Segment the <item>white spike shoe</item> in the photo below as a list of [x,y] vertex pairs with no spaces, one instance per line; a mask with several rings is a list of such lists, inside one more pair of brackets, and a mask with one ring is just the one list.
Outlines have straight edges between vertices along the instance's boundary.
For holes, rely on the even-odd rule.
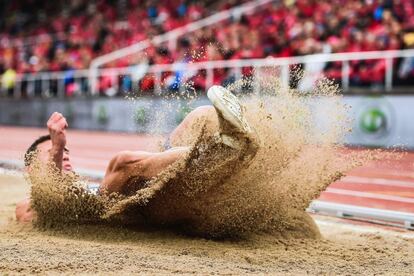
[[240,138],[246,138],[251,141],[254,135],[255,136],[253,131],[243,114],[243,109],[237,97],[222,86],[213,86],[208,90],[207,95],[217,111],[220,119],[220,136],[223,143],[233,148],[240,148],[244,140]]
[[224,87],[215,85],[208,90],[207,95],[209,99],[212,103],[216,109],[225,120],[241,133],[248,134],[252,133],[252,129],[247,121],[244,116],[242,107],[237,97]]

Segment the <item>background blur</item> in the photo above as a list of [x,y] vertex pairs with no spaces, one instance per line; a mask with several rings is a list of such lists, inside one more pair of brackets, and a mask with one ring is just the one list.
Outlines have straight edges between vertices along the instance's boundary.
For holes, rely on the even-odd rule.
[[[115,1],[59,1],[26,0],[12,1],[3,0],[0,4],[0,124],[43,127],[47,118],[53,111],[60,111],[68,118],[72,128],[113,131],[144,132],[153,131],[153,120],[157,121],[157,132],[167,133],[195,106],[207,103],[204,97],[206,89],[214,84],[228,85],[240,79],[253,80],[239,89],[238,93],[245,94],[256,90],[255,80],[269,67],[275,68],[272,72],[284,85],[298,88],[306,94],[323,75],[332,79],[343,89],[344,101],[352,106],[351,114],[354,120],[354,131],[346,138],[346,142],[353,145],[414,147],[414,126],[409,120],[414,117],[412,109],[414,105],[414,2],[410,0],[384,1],[376,0],[324,1],[293,0],[279,1],[178,1],[123,0]],[[290,72],[299,66],[304,70],[304,77],[298,81]],[[150,116],[157,110],[164,110],[167,114],[163,120]],[[198,97],[191,102],[178,99],[189,95]],[[134,99],[133,104],[125,98]],[[165,97],[172,98],[166,103]]]

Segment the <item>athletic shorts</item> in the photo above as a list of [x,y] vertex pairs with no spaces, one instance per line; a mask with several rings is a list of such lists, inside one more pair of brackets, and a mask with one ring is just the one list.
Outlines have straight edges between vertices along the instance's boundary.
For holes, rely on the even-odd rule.
[[170,136],[169,135],[165,141],[163,147],[164,145],[164,151],[168,150],[172,148],[170,140]]

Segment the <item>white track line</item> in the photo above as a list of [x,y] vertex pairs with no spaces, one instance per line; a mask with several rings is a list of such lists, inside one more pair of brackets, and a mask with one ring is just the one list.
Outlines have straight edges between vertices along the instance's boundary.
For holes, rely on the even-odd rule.
[[414,181],[396,180],[380,178],[363,177],[357,176],[347,176],[343,178],[338,182],[342,182],[346,183],[351,182],[365,184],[372,184],[389,186],[406,187],[414,188]]
[[313,217],[317,225],[327,227],[338,227],[338,226],[344,229],[345,230],[350,230],[354,232],[364,233],[381,234],[386,234],[410,239],[414,239],[414,233],[397,231],[396,230],[380,228],[376,224],[368,225],[356,225],[351,223],[343,222],[342,221],[338,222],[334,221],[335,222],[325,220],[318,218]]
[[3,168],[0,167],[0,175],[14,176],[23,177],[23,176],[22,172],[16,170],[12,170]]
[[[397,173],[392,169],[380,168],[374,169],[376,168],[364,168],[367,170],[364,172],[368,172],[373,173],[373,171],[380,171],[382,175],[383,174],[384,174],[388,176],[405,177],[409,177],[414,179],[414,172],[412,171],[399,169]],[[414,162],[413,164],[413,169],[414,171]],[[408,161],[408,163],[412,162],[413,161]]]
[[[71,159],[83,160],[87,160],[87,162],[96,162],[101,163],[103,162],[108,163],[111,156],[106,152],[99,152],[88,150],[83,150],[78,152],[84,155],[90,156],[92,157],[83,157],[75,154],[71,154]],[[2,155],[1,159],[2,158],[9,159],[13,159],[17,158],[22,159],[24,155],[21,150],[2,149],[1,153]]]
[[[84,169],[81,168],[76,170],[76,172],[80,175],[93,178],[96,179],[102,179],[104,176],[104,171],[98,170]],[[22,170],[24,167],[24,165],[22,161],[20,160],[4,159],[0,159],[0,164],[5,164],[16,168]],[[13,170],[3,169],[6,171],[11,171]]]
[[414,198],[410,198],[397,196],[380,194],[350,190],[331,188],[327,187],[326,192],[343,195],[353,196],[360,197],[376,199],[380,199],[384,200],[395,201],[414,204]]

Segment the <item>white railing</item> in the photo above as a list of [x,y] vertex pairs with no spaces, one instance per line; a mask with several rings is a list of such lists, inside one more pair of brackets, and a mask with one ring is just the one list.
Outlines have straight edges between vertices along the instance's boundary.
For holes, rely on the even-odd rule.
[[43,98],[54,96],[59,97],[64,97],[68,95],[70,90],[67,84],[73,78],[73,85],[76,86],[82,87],[82,82],[86,82],[86,86],[81,91],[79,88],[76,94],[89,94],[88,79],[88,70],[73,70],[75,71],[51,72],[42,72],[30,74],[21,74],[16,76],[15,84],[13,90],[13,94],[15,98],[20,98],[24,95],[29,98],[35,96],[39,96]]
[[213,85],[212,78],[213,70],[220,68],[235,68],[240,70],[236,75],[241,75],[240,69],[244,67],[262,68],[265,67],[280,68],[280,76],[284,85],[288,86],[291,65],[303,64],[306,74],[306,65],[318,63],[338,62],[342,62],[342,70],[341,85],[343,90],[347,91],[349,87],[350,68],[349,61],[358,61],[378,59],[384,59],[386,62],[385,87],[385,91],[391,91],[393,85],[392,81],[394,72],[393,59],[409,57],[414,57],[414,49],[408,50],[377,51],[365,52],[340,53],[328,54],[318,54],[302,56],[279,58],[249,59],[213,61],[185,64],[182,66],[177,66],[177,64],[171,64],[155,65],[149,68],[148,72],[157,74],[159,77],[162,72],[171,72],[177,67],[184,67],[188,71],[193,71],[207,69],[207,76],[206,87]]
[[[304,75],[306,76],[308,66],[312,64],[318,64],[323,66],[317,66],[321,68],[329,62],[342,62],[342,67],[340,84],[345,92],[349,90],[350,80],[350,61],[360,61],[376,59],[381,60],[385,60],[386,64],[385,78],[383,84],[386,91],[391,92],[393,88],[393,79],[395,68],[394,62],[399,58],[414,57],[414,49],[407,50],[360,52],[348,53],[320,54],[282,58],[248,59],[209,61],[183,64],[179,63],[148,66],[144,74],[153,76],[154,84],[154,94],[161,95],[163,91],[167,89],[164,84],[162,78],[162,74],[166,72],[175,72],[180,71],[185,75],[191,72],[190,76],[201,70],[205,70],[206,74],[205,86],[210,88],[214,83],[214,70],[225,68],[232,69],[232,75],[237,80],[243,78],[242,69],[248,67],[252,68],[254,72],[260,72],[260,69],[267,68],[275,68],[276,76],[280,78],[282,83],[287,86],[289,85],[289,76],[292,65],[301,64],[304,69]],[[14,91],[14,95],[19,98],[24,90],[29,97],[37,94],[45,97],[54,95],[61,97],[72,93],[75,95],[94,95],[90,90],[89,70],[79,70],[77,71],[55,72],[46,72],[35,74],[28,74],[18,75],[15,82]],[[122,79],[126,77],[131,78],[133,67],[126,67],[122,68],[117,68],[101,69],[97,70],[97,75],[98,79],[105,78],[107,82],[105,87],[106,93],[111,95],[122,90]],[[181,87],[189,78],[183,77],[180,82]],[[316,73],[316,78],[323,76],[323,70]],[[254,75],[253,77],[253,86],[256,87]]]
[[93,60],[90,65],[90,73],[89,77],[91,85],[91,90],[92,94],[96,94],[96,84],[98,76],[98,69],[103,65],[113,61],[142,51],[148,48],[152,45],[158,45],[162,43],[168,42],[170,50],[174,50],[176,46],[177,40],[181,35],[187,34],[208,26],[215,24],[233,17],[238,17],[243,14],[248,14],[252,12],[257,8],[261,6],[276,1],[274,0],[255,0],[228,10],[222,11],[200,20],[188,24],[184,26],[155,37],[151,39],[147,39],[126,47],[98,57]]

